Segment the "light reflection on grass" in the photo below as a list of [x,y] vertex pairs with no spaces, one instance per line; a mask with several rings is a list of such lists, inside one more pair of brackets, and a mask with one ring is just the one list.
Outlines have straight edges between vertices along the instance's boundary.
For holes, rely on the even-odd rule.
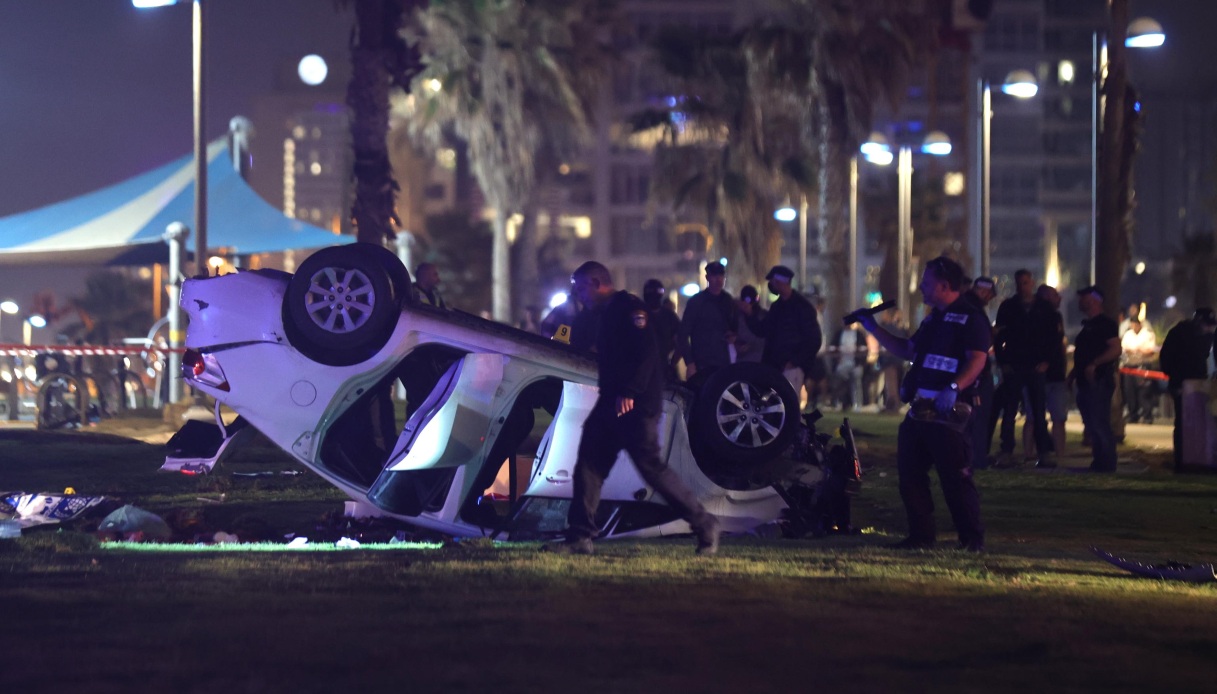
[[311,543],[299,546],[290,546],[286,544],[270,542],[254,543],[187,544],[177,543],[158,543],[113,541],[101,543],[100,548],[107,550],[119,550],[141,552],[320,552],[334,551],[343,552],[365,550],[434,550],[442,547],[441,543],[417,542],[369,543],[354,547],[340,547],[335,543]]

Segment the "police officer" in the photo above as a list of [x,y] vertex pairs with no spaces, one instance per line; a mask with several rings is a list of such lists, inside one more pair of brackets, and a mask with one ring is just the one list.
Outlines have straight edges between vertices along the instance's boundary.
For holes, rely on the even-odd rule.
[[908,517],[908,537],[892,546],[901,549],[921,549],[933,547],[936,537],[929,474],[931,467],[937,470],[941,488],[959,536],[959,548],[980,553],[984,548],[984,531],[980,516],[979,498],[972,474],[972,450],[967,425],[968,405],[976,394],[976,381],[984,369],[992,337],[987,317],[972,303],[961,298],[962,267],[950,258],[940,257],[928,262],[920,286],[924,302],[932,309],[911,338],[898,337],[881,328],[873,315],[865,315],[860,322],[891,352],[914,363],[901,394],[913,401],[909,413],[899,427],[897,452],[900,491]]
[[438,288],[441,281],[437,267],[433,263],[425,262],[418,265],[415,272],[415,279],[414,288],[417,302],[446,310],[447,306]]
[[816,309],[807,299],[793,289],[792,282],[795,273],[785,265],[773,266],[766,276],[769,293],[779,296],[764,316],[750,304],[742,304],[749,327],[754,334],[765,339],[762,362],[780,370],[798,394],[803,387],[806,375],[812,371],[823,340]]
[[680,325],[680,319],[674,309],[672,301],[666,298],[666,289],[659,279],[648,279],[644,285],[643,296],[658,343],[665,380],[670,383],[677,381],[676,363],[679,359],[676,352],[676,338]]
[[732,363],[733,343],[738,329],[739,315],[735,301],[731,295],[724,290],[726,267],[718,261],[707,264],[705,269],[706,289],[691,297],[686,305],[677,338],[677,347],[685,362],[687,379],[693,388],[697,388],[715,371]]
[[599,396],[583,427],[574,473],[573,497],[568,516],[567,541],[545,545],[547,550],[570,554],[593,554],[593,539],[599,534],[595,519],[603,483],[622,449],[627,451],[644,480],[655,489],[682,518],[689,522],[697,539],[697,554],[715,555],[719,544],[720,526],[662,458],[657,440],[663,379],[658,346],[645,304],[629,292],[615,291],[609,270],[599,263],[589,260],[572,273],[573,291],[587,307],[603,307],[596,351],[599,371]]

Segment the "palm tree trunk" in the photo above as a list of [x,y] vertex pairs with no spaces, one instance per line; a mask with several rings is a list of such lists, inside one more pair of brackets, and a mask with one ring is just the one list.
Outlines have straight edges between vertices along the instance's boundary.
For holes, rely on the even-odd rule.
[[1096,284],[1103,289],[1105,298],[1104,307],[1106,313],[1116,317],[1121,311],[1120,285],[1129,259],[1129,245],[1126,204],[1121,206],[1121,173],[1127,169],[1125,158],[1130,156],[1125,147],[1125,96],[1127,81],[1124,43],[1129,14],[1129,0],[1112,0],[1108,43],[1108,75],[1104,83],[1105,103],[1103,113],[1103,127],[1098,155],[1098,199],[1095,259]]
[[380,244],[397,236],[393,230],[394,214],[394,195],[397,185],[393,177],[387,149],[387,136],[389,129],[389,93],[390,79],[383,61],[385,23],[393,19],[387,15],[385,0],[357,0],[355,4],[356,28],[351,40],[353,74],[348,87],[347,102],[352,111],[351,130],[354,159],[355,198],[351,206],[358,241]]
[[827,283],[825,325],[836,326],[839,319],[847,313],[848,274],[853,269],[846,267],[845,242],[848,234],[849,154],[844,144],[848,139],[843,94],[831,95],[832,91],[841,89],[835,85],[825,84],[826,98],[820,100],[821,124],[819,187],[820,200],[819,221],[826,247],[822,251]]
[[525,306],[537,300],[536,293],[538,277],[538,257],[537,228],[538,208],[537,191],[535,187],[533,193],[525,203],[522,211],[523,219],[518,229],[513,249],[512,269],[514,274],[514,281],[512,285],[516,290],[513,294],[511,318],[522,316]]
[[495,321],[510,322],[511,298],[510,265],[509,256],[510,248],[507,236],[507,226],[508,212],[502,204],[495,206],[494,231],[492,250],[492,316]]

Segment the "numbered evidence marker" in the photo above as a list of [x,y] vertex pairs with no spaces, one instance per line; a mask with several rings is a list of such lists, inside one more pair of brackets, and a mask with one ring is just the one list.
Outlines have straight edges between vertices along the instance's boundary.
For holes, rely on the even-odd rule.
[[570,326],[562,324],[557,329],[552,337],[553,340],[559,341],[565,344],[570,344]]

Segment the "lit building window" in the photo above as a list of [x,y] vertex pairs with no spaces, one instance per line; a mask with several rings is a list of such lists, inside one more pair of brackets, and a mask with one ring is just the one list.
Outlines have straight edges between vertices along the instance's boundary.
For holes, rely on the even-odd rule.
[[292,134],[293,138],[298,139],[304,139],[306,132],[304,126],[296,125],[292,130]]
[[318,162],[312,162],[309,168],[311,175],[320,175],[322,171],[322,165]]
[[441,167],[447,170],[454,170],[456,166],[456,153],[454,149],[448,148],[441,148],[436,154],[436,161]]

